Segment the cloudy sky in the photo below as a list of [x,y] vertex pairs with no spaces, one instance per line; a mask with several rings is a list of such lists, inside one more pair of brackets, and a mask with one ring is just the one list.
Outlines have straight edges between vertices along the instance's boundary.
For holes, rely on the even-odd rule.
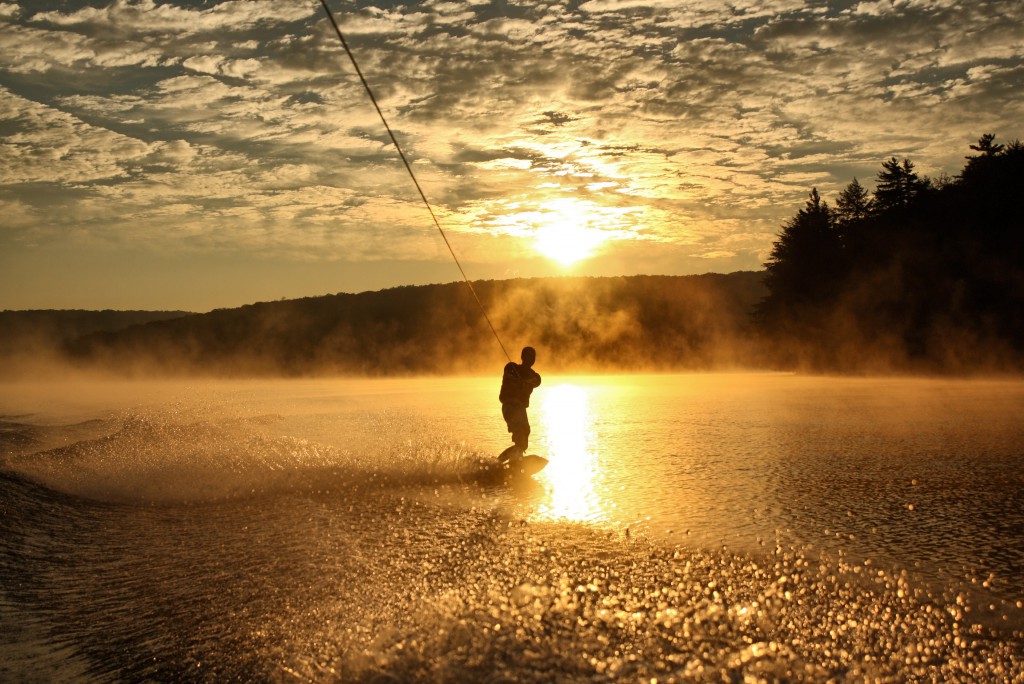
[[[462,0],[398,3],[379,0],[330,0],[329,4],[467,272],[474,279],[561,274],[604,275],[723,272],[760,268],[780,225],[800,207],[812,186],[829,200],[855,176],[870,188],[883,159],[908,156],[929,177],[959,173],[968,144],[990,131],[1002,141],[1024,137],[1024,6],[1020,0],[585,0]],[[0,308],[124,308],[206,310],[264,300],[453,280],[461,278],[317,0],[0,0]]]

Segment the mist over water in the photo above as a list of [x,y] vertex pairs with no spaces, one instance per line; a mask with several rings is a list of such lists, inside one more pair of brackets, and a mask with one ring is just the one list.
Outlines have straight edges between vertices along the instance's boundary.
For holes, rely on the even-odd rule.
[[503,485],[492,460],[509,442],[498,408],[495,378],[128,383],[7,383],[0,398],[0,578],[0,674],[4,678],[171,679],[460,680],[494,676],[519,680],[777,678],[817,681],[831,677],[1003,681],[1021,676],[1024,621],[1024,426],[1024,383],[1017,381],[845,378],[742,374],[558,377],[546,375],[531,404],[531,450],[551,460],[539,476]]

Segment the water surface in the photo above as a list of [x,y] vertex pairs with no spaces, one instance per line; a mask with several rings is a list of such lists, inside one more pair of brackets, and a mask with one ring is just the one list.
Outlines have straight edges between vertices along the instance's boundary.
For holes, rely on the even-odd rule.
[[536,478],[503,485],[491,463],[508,442],[492,378],[7,385],[0,397],[4,542],[0,543],[0,650],[9,678],[364,679],[387,677],[457,680],[496,672],[517,680],[655,676],[688,680],[724,675],[817,680],[833,676],[992,680],[1019,675],[1024,586],[1023,382],[1013,381],[801,377],[777,374],[546,377],[533,400],[531,450],[551,460]]

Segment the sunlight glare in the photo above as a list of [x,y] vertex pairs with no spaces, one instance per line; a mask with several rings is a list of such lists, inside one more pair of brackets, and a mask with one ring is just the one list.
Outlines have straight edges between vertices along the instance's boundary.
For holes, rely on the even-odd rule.
[[549,465],[542,473],[550,489],[550,501],[538,511],[541,517],[551,519],[567,519],[581,521],[598,521],[606,517],[595,487],[600,468],[591,445],[593,420],[589,410],[587,392],[580,385],[562,384],[547,390],[541,404],[541,419],[547,436],[545,448],[549,458]]

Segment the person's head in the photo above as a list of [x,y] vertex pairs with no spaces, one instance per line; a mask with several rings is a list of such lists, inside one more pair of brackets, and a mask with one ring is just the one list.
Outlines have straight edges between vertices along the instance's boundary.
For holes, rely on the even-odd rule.
[[527,368],[532,367],[536,359],[536,352],[533,347],[527,346],[522,349],[521,355],[522,365],[526,366]]

